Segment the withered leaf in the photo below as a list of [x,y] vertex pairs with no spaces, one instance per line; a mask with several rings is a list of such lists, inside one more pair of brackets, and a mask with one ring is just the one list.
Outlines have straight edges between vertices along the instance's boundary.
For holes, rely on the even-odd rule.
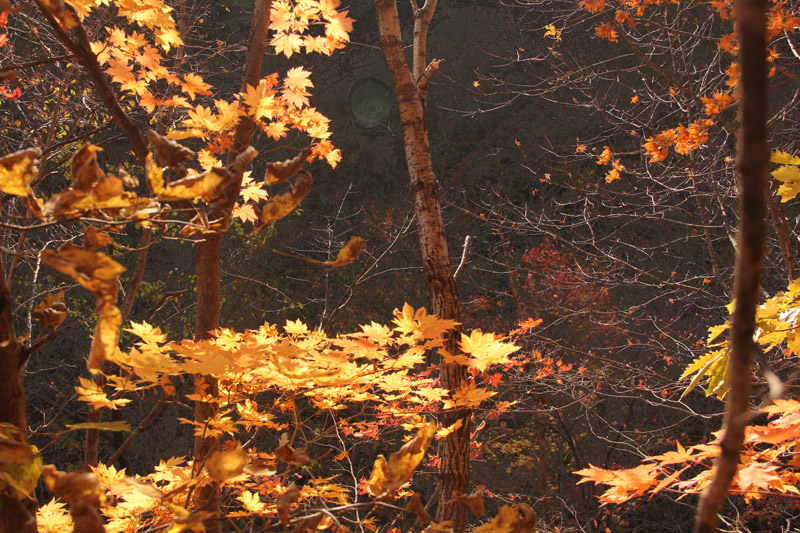
[[311,153],[311,147],[305,147],[294,158],[285,160],[282,162],[269,162],[267,165],[267,171],[265,177],[265,181],[269,184],[274,184],[285,181],[299,172]]
[[71,159],[71,187],[76,190],[88,193],[96,181],[103,179],[106,175],[99,166],[96,159],[96,154],[103,149],[86,141],[72,156]]
[[220,483],[237,476],[241,474],[247,462],[247,454],[239,444],[236,447],[230,450],[215,451],[206,462],[206,468],[211,478]]
[[49,327],[57,327],[67,318],[68,310],[64,302],[64,292],[60,290],[57,294],[48,296],[36,305],[31,315],[33,319],[37,321],[42,329]]
[[161,167],[168,167],[177,171],[186,171],[182,166],[182,162],[196,158],[195,152],[173,140],[159,134],[150,128],[147,133],[148,140],[155,150],[156,159]]
[[299,501],[301,494],[300,490],[293,482],[285,491],[276,498],[276,508],[278,517],[281,523],[285,525],[288,525],[290,521],[290,514],[291,504]]
[[430,444],[432,438],[437,429],[437,425],[434,421],[427,426],[420,429],[417,436],[391,455],[388,461],[380,454],[375,462],[373,472],[367,486],[368,493],[377,498],[391,497],[398,489],[411,479],[414,471],[422,460]]
[[97,509],[93,506],[81,500],[75,500],[70,503],[70,512],[73,522],[73,533],[105,533],[103,522]]
[[304,449],[294,449],[289,443],[289,433],[283,433],[279,441],[279,444],[274,453],[277,459],[288,464],[297,465],[302,465],[310,463],[311,461]]
[[[0,71],[0,81],[7,83],[12,83],[18,81],[18,77],[17,72],[11,69],[7,69],[9,70],[4,70]],[[4,11],[1,7],[0,5],[0,12]]]
[[186,177],[167,184],[161,168],[153,162],[152,155],[148,154],[146,162],[146,174],[149,187],[162,201],[169,201],[192,200],[201,198],[207,202],[212,202],[217,198],[223,185],[229,181],[230,175],[227,170],[217,167],[203,173]]
[[483,517],[485,513],[483,497],[484,492],[483,485],[476,487],[470,495],[462,495],[459,491],[455,491],[453,501],[460,501],[470,508],[475,517],[479,519]]
[[500,509],[496,517],[490,522],[475,529],[475,533],[534,533],[536,524],[536,514],[527,504],[518,504],[513,506],[505,505]]
[[129,432],[132,430],[126,421],[107,421],[105,422],[87,422],[72,424],[67,424],[66,427],[72,430],[97,429],[107,431],[120,431]]
[[98,320],[95,328],[88,361],[87,364],[88,369],[92,372],[99,370],[102,362],[111,358],[117,348],[119,337],[119,331],[122,324],[122,317],[121,312],[111,301],[99,300],[97,309],[98,315]]
[[38,148],[30,148],[15,152],[0,158],[0,189],[5,193],[20,196],[33,195],[29,185],[32,179],[38,175],[39,170],[38,166],[42,151]]
[[79,472],[67,473],[56,470],[53,465],[44,465],[42,469],[42,477],[50,491],[57,496],[68,502],[82,501],[92,506],[97,507],[101,506],[106,500],[105,490],[100,485],[97,476],[91,472]]
[[88,226],[85,231],[83,248],[90,251],[94,251],[109,244],[113,243],[113,239],[106,233],[101,231],[95,226]]
[[237,155],[232,163],[228,166],[228,170],[232,175],[237,177],[243,174],[249,164],[259,153],[251,146],[248,146],[245,150]]
[[335,267],[344,266],[350,264],[358,257],[363,245],[363,239],[360,237],[351,237],[345,246],[339,251],[335,260],[333,261],[325,261],[324,264]]
[[307,194],[313,184],[313,180],[310,174],[305,171],[301,171],[295,179],[293,183],[292,191],[274,197],[264,206],[259,219],[260,224],[256,231],[260,231],[268,224],[284,217],[297,207]]
[[116,302],[117,286],[118,277],[126,270],[123,266],[101,252],[90,251],[76,246],[71,243],[65,243],[55,252],[51,250],[44,250],[41,254],[41,258],[44,263],[69,276],[91,292],[99,299],[111,299]]
[[406,512],[415,514],[417,518],[417,524],[423,524],[431,521],[431,517],[427,512],[421,502],[421,498],[419,493],[414,493],[405,508]]

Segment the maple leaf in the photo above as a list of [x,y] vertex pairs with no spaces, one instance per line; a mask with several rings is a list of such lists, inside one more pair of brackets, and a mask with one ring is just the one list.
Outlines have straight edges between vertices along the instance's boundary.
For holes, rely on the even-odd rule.
[[471,356],[465,363],[470,367],[482,372],[490,365],[510,363],[508,356],[520,349],[513,344],[496,340],[493,334],[485,334],[478,330],[473,330],[469,337],[462,333],[459,345],[462,352]]
[[544,37],[552,37],[559,42],[561,39],[561,30],[557,30],[554,24],[550,24],[545,26],[545,30]]
[[293,33],[283,33],[281,32],[274,36],[270,43],[275,49],[278,54],[283,53],[288,59],[294,53],[300,52],[303,45],[303,40],[301,36]]
[[580,6],[585,9],[591,13],[597,13],[605,9],[606,5],[605,0],[581,0]]
[[675,451],[670,451],[660,455],[652,456],[648,457],[647,460],[658,461],[661,465],[680,464],[680,463],[693,462],[697,459],[693,454],[694,448],[691,447],[687,449],[682,446],[680,442],[676,442],[677,450]]
[[780,467],[777,465],[771,465],[754,461],[749,464],[738,471],[738,485],[742,491],[755,490],[768,490],[773,483],[777,482],[781,482],[781,478],[773,472]]
[[606,39],[613,42],[617,42],[617,38],[618,34],[616,30],[613,29],[609,23],[604,23],[594,28],[595,32],[598,37]]
[[452,393],[451,398],[443,401],[443,409],[450,409],[458,407],[463,407],[474,408],[478,406],[485,400],[497,394],[498,393],[484,389],[478,388],[475,382],[462,383],[460,387]]
[[352,32],[354,19],[347,17],[348,11],[346,10],[325,18],[327,18],[328,22],[325,26],[325,33],[328,38],[340,42],[344,42],[349,41],[349,33]]
[[599,165],[608,165],[611,160],[612,155],[609,147],[605,145],[603,152],[598,156],[597,163]]

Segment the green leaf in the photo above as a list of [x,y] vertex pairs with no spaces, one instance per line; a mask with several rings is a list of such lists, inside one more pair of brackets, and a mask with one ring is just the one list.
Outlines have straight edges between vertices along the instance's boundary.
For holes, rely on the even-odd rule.
[[67,425],[68,430],[75,430],[94,429],[110,431],[122,431],[131,432],[131,429],[127,422],[123,421],[113,421],[109,422],[87,422]]

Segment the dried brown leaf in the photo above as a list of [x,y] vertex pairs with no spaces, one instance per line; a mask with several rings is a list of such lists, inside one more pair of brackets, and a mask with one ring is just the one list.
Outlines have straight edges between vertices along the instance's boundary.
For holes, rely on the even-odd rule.
[[96,154],[103,149],[86,141],[72,156],[71,161],[71,187],[75,190],[88,193],[97,181],[103,179],[106,175],[99,166],[96,159]]
[[294,449],[289,443],[289,433],[283,433],[279,441],[279,444],[274,453],[277,459],[288,464],[297,465],[304,465],[310,463],[311,461],[304,449]]
[[151,129],[147,133],[147,137],[155,151],[156,159],[161,167],[167,167],[180,172],[185,171],[182,162],[196,158],[195,152],[173,140],[159,134],[155,131]]
[[417,436],[391,455],[388,462],[381,454],[376,459],[372,475],[367,486],[368,493],[377,498],[384,498],[392,496],[398,489],[411,479],[414,471],[422,460],[430,444],[432,438],[437,429],[437,425],[434,421],[427,426],[420,429]]
[[274,197],[264,206],[259,219],[260,224],[256,231],[260,231],[268,224],[276,221],[284,217],[297,207],[307,194],[313,184],[313,180],[310,174],[305,171],[300,171],[297,177],[294,181],[292,191]]
[[325,261],[324,264],[335,267],[344,266],[350,264],[358,257],[363,245],[363,239],[360,237],[351,237],[345,246],[339,252],[335,260],[333,261]]
[[276,498],[276,508],[278,517],[280,522],[285,525],[288,525],[290,521],[290,516],[291,504],[299,501],[301,494],[300,490],[293,482],[285,491]]
[[326,516],[323,512],[319,512],[299,522],[297,526],[293,529],[292,533],[307,533],[308,531],[312,531],[317,530],[319,526],[322,522]]
[[527,504],[518,504],[513,506],[505,505],[500,509],[496,517],[490,522],[475,529],[475,533],[534,533],[535,531],[537,518],[535,513]]
[[311,153],[311,147],[306,147],[299,152],[294,158],[285,160],[282,162],[271,162],[267,164],[267,172],[265,176],[265,181],[269,184],[275,184],[285,181],[299,172]]
[[476,487],[470,495],[462,495],[459,491],[455,491],[453,501],[460,501],[469,507],[475,517],[479,519],[483,517],[485,513],[483,497],[484,489],[482,485]]
[[42,151],[38,148],[30,148],[15,152],[0,158],[0,189],[5,193],[20,196],[33,195],[29,185],[32,179],[38,175],[39,170],[38,166]]
[[421,502],[421,498],[419,493],[414,493],[409,500],[409,501],[405,508],[406,512],[415,514],[417,519],[417,524],[423,524],[431,521],[431,517],[427,512]]
[[0,435],[0,464],[4,463],[21,464],[27,464],[32,463],[34,458],[32,449],[30,445],[11,440],[1,434]]
[[56,327],[62,323],[66,318],[68,314],[68,310],[64,302],[64,292],[60,290],[57,294],[46,297],[35,307],[31,315],[33,319],[37,321],[42,329],[49,327]]
[[95,226],[87,226],[84,237],[84,244],[83,248],[90,251],[94,251],[109,244],[113,243],[113,239],[106,233],[101,231]]

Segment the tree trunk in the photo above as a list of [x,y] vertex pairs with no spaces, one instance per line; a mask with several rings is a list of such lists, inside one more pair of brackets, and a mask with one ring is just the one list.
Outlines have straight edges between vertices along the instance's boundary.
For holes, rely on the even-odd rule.
[[731,347],[727,375],[730,387],[727,399],[724,427],[725,431],[720,444],[720,455],[715,464],[716,472],[700,501],[695,532],[710,533],[716,531],[719,511],[727,496],[730,484],[737,471],[740,453],[749,416],[756,311],[760,290],[766,210],[765,196],[768,179],[769,151],[766,128],[768,101],[768,88],[766,55],[766,0],[736,0],[736,8],[739,37],[741,123],[739,135],[739,151],[737,165],[740,183],[740,222],[735,280],[736,307],[733,314],[731,332]]
[[[428,79],[439,63],[435,61],[426,66],[426,40],[428,28],[436,6],[436,0],[428,0],[422,8],[415,8],[415,20],[413,58],[413,73],[408,63],[403,45],[395,0],[374,0],[380,32],[380,42],[398,102],[403,133],[405,153],[418,224],[424,273],[432,312],[440,317],[460,322],[459,298],[450,263],[442,218],[438,184],[432,165],[426,114],[426,99]],[[466,525],[466,506],[452,500],[456,491],[467,494],[469,487],[469,446],[471,410],[463,408],[445,412],[443,423],[446,427],[461,420],[462,426],[445,438],[440,451],[441,464],[440,501],[437,512],[437,521],[450,520],[455,533],[463,532]],[[457,390],[466,380],[467,374],[465,366],[443,363],[440,373],[441,385],[451,391]],[[451,353],[457,353],[457,332],[453,332],[445,347]]]
[[[22,373],[25,356],[23,349],[17,341],[13,323],[11,299],[6,281],[5,268],[0,257],[0,375],[4,376],[0,389],[0,424],[10,424],[19,430],[14,434],[8,434],[12,439],[28,444],[28,434]],[[36,517],[36,500],[31,498],[22,500],[0,492],[0,533],[33,533],[37,532]]]
[[[219,267],[222,239],[221,233],[207,234],[204,240],[197,244],[195,250],[195,265],[197,276],[198,307],[195,330],[195,341],[209,338],[212,332],[219,327],[221,304]],[[271,0],[255,0],[253,18],[246,55],[241,86],[242,93],[248,85],[255,86],[259,83],[263,58],[266,51]],[[251,118],[244,116],[239,119],[234,135],[233,147],[228,155],[228,164],[249,147],[254,129],[254,124]],[[241,185],[241,174],[238,179],[226,192],[225,201],[213,209],[208,219],[229,219]],[[215,483],[203,486],[197,493],[197,504],[206,511],[219,512],[219,486]],[[199,463],[218,446],[218,439],[197,437],[195,441],[195,461]],[[218,393],[218,384],[216,379],[210,376],[195,376],[195,390],[215,397]],[[203,422],[214,416],[217,410],[216,403],[195,402],[195,421]],[[221,521],[210,521],[205,526],[208,533],[221,532]]]

